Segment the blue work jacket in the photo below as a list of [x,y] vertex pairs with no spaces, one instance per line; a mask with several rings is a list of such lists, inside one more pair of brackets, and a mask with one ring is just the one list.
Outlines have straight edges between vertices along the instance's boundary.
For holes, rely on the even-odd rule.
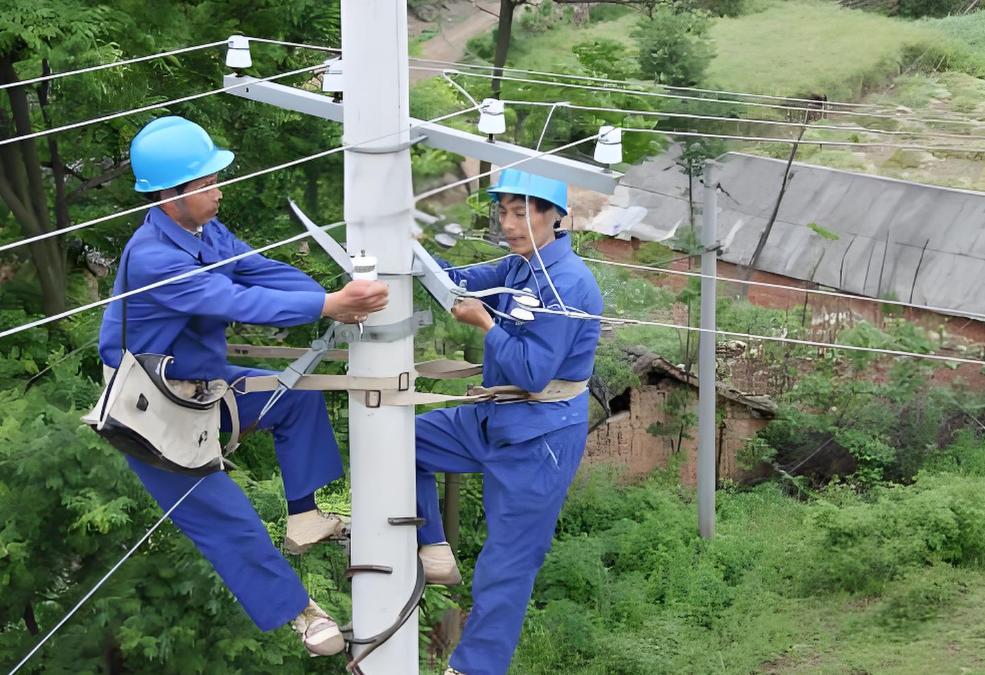
[[[225,331],[230,322],[283,326],[301,325],[320,319],[326,291],[315,280],[291,266],[256,254],[233,263],[127,298],[127,349],[133,353],[154,353],[174,356],[167,376],[177,379],[233,379],[240,369],[228,363]],[[124,249],[113,291],[114,295],[159,281],[252,250],[235,236],[216,218],[204,224],[201,239],[184,229],[158,208],[153,207]],[[115,368],[120,363],[122,301],[113,301],[105,312],[101,326],[99,352],[104,363]]]
[[[521,322],[494,317],[495,324],[484,339],[483,386],[512,385],[534,393],[543,390],[551,380],[581,381],[589,379],[593,371],[595,351],[600,333],[600,321],[579,319],[540,313],[535,315],[535,321]],[[570,310],[581,310],[589,314],[600,315],[603,310],[602,296],[593,274],[571,247],[571,239],[565,232],[557,232],[555,241],[540,249],[540,255],[557,291],[555,296],[535,255],[529,261],[515,254],[497,263],[460,270],[448,270],[450,277],[457,283],[464,281],[468,290],[478,291],[498,286],[529,290],[539,295],[543,307],[560,311],[562,303]],[[588,391],[573,399],[562,402],[540,403],[480,403],[486,416],[486,428],[490,441],[503,444],[521,442],[572,425],[588,421]],[[502,295],[489,303],[507,315],[516,304],[512,296]]]

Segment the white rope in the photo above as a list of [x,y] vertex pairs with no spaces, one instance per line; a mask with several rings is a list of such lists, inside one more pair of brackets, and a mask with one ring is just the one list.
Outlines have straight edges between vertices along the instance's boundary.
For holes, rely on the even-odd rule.
[[835,131],[840,133],[853,132],[861,132],[876,135],[881,135],[969,140],[977,137],[966,134],[955,134],[917,131],[881,130],[858,126],[829,125],[812,123],[775,121],[756,118],[739,118],[709,115],[682,113],[580,105],[567,102],[555,102],[512,100],[503,100],[506,105],[522,105],[540,107],[552,107],[561,106],[576,110],[607,112],[638,116],[690,119],[773,126],[815,129]]
[[8,675],[13,675],[33,656],[38,652],[41,648],[99,589],[143,544],[174,511],[208,476],[203,476],[190,487],[122,557],[44,637],[14,666]]
[[867,302],[883,305],[889,305],[953,315],[971,319],[985,321],[985,314],[972,312],[966,312],[949,308],[907,302],[895,300],[874,298],[835,291],[805,288],[787,285],[725,277],[707,275],[697,272],[618,262],[582,256],[583,260],[593,263],[664,274],[683,276],[695,278],[707,278],[722,282],[728,282],[766,288]]
[[736,332],[732,331],[703,329],[699,327],[660,322],[595,315],[582,312],[567,312],[542,308],[530,308],[530,312],[562,316],[573,319],[586,320],[595,320],[615,325],[640,325],[683,330],[754,340],[762,340],[816,347],[851,351],[877,353],[886,355],[980,365],[985,365],[985,361],[934,354],[927,354],[871,347],[863,347],[817,341]]
[[54,73],[25,80],[20,80],[16,82],[0,84],[0,90],[29,85],[45,81],[97,71],[166,57],[210,48],[225,45],[228,40],[223,40],[187,47],[181,48],[159,53],[77,69],[58,73]]
[[633,128],[623,127],[622,132],[641,133],[670,136],[680,136],[706,138],[715,138],[725,140],[738,140],[752,142],[770,142],[794,145],[813,145],[837,147],[874,147],[919,150],[929,152],[947,152],[976,154],[985,153],[985,148],[977,148],[942,146],[929,146],[913,144],[902,144],[875,142],[861,142],[822,140],[800,139],[722,134],[682,131],[672,131],[657,129]]
[[[552,86],[600,92],[617,93],[647,97],[664,98],[678,100],[692,100],[722,104],[732,104],[750,107],[773,109],[789,112],[793,110],[814,113],[825,112],[819,107],[805,107],[791,106],[725,99],[710,99],[698,97],[639,90],[593,86],[528,78],[521,78],[460,71],[451,71],[447,69],[418,66],[411,66],[412,69],[434,72],[448,72],[468,77]],[[847,116],[888,119],[899,121],[907,116],[850,111],[836,111],[828,110],[827,113]],[[985,127],[985,123],[941,118],[921,118],[920,121],[963,125],[978,128]]]
[[175,99],[110,114],[99,117],[8,138],[0,139],[0,146],[41,137],[104,122],[123,117],[175,105],[226,92],[260,82],[270,81],[303,73],[324,69],[323,63],[274,75],[242,82]]
[[[0,253],[21,246],[30,244],[124,216],[140,212],[152,207],[176,201],[190,195],[206,192],[212,189],[225,187],[266,174],[295,166],[353,148],[361,145],[404,133],[406,129],[370,139],[339,147],[333,148],[220,182],[213,185],[187,191],[182,194],[86,221],[3,245],[0,245]],[[435,123],[475,110],[471,107],[434,118],[424,123]]]

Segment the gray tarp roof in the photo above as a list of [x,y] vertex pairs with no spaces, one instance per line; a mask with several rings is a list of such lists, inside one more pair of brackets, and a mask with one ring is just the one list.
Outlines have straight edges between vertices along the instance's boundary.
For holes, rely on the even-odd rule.
[[[985,193],[939,187],[796,163],[778,217],[759,262],[758,269],[870,297],[891,298],[943,308],[950,313],[972,312],[985,313],[985,295],[980,288],[985,279]],[[612,235],[658,241],[688,223],[688,178],[675,163],[675,155],[670,153],[629,169],[606,208],[589,227]],[[785,161],[729,152],[721,157],[718,179],[723,191],[719,193],[718,240],[727,244],[721,259],[735,264],[747,264],[772,211],[781,183]],[[620,230],[617,223],[623,207],[640,206],[648,210],[641,223]],[[838,236],[836,240],[826,239],[811,229],[812,223]],[[701,203],[702,185],[695,179],[695,202]]]

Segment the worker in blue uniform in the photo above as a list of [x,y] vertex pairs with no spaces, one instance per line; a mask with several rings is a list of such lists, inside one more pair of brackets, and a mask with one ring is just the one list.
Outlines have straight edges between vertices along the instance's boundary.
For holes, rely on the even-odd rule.
[[588,429],[588,393],[583,384],[591,377],[600,329],[599,321],[565,317],[566,312],[602,313],[601,292],[590,270],[572,249],[570,237],[556,227],[566,210],[567,186],[561,182],[511,169],[501,171],[497,186],[490,191],[497,203],[501,230],[513,254],[497,264],[447,271],[453,280],[473,291],[499,286],[529,290],[539,296],[542,307],[557,313],[536,313],[533,322],[506,319],[517,306],[513,295],[499,295],[496,318],[476,299],[464,299],[453,308],[455,318],[484,332],[483,386],[511,385],[529,392],[539,392],[559,383],[572,395],[562,401],[487,402],[431,411],[416,417],[417,513],[427,521],[419,532],[420,554],[428,582],[450,585],[462,580],[443,531],[434,473],[483,473],[483,499],[489,534],[476,563],[472,589],[473,607],[446,674],[505,675],[517,644],[534,581],[552,541],[558,515],[582,457]]
[[[223,379],[230,383],[243,376],[269,373],[228,364],[225,331],[230,321],[288,327],[313,322],[324,316],[355,323],[387,305],[387,287],[381,282],[353,281],[338,292],[328,293],[315,280],[289,265],[254,255],[224,266],[129,297],[126,310],[126,346],[133,354],[152,353],[174,356],[166,376],[170,379],[195,381]],[[291,622],[310,654],[325,655],[339,652],[345,646],[337,624],[312,601],[297,575],[274,544],[244,493],[225,472],[210,473],[173,512],[171,518],[210,562],[256,625],[266,631]],[[316,542],[338,535],[343,525],[338,515],[322,513],[315,505],[314,491],[342,476],[342,464],[321,392],[288,391],[259,423],[258,428],[272,432],[288,505],[286,549],[299,554]],[[124,249],[113,294],[141,287],[251,250],[216,218],[222,193],[215,187],[151,209]],[[232,162],[234,153],[216,148],[206,131],[196,124],[180,117],[164,117],[147,124],[131,142],[131,160],[137,191],[156,201],[215,185],[218,173]],[[130,466],[163,509],[167,510],[198,481],[197,476],[167,471],[128,457]],[[120,365],[123,303],[114,301],[105,313],[100,334],[100,357],[109,369]],[[242,428],[255,422],[270,393],[236,395]],[[223,410],[223,428],[229,430],[228,411]]]

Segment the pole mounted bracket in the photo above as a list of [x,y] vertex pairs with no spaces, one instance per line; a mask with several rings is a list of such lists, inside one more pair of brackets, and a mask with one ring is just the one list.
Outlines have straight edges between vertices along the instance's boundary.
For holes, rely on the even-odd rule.
[[340,266],[347,276],[352,277],[353,269],[352,260],[344,248],[323,229],[308,217],[293,200],[289,199],[288,203],[293,217],[304,226],[316,243]]
[[414,259],[414,265],[413,274],[418,277],[424,287],[428,292],[446,311],[450,311],[456,302],[461,299],[470,298],[482,299],[487,297],[504,294],[536,300],[539,306],[539,300],[535,294],[528,291],[506,287],[495,287],[478,291],[471,291],[456,284],[432,255],[417,241],[412,241],[412,248]]

